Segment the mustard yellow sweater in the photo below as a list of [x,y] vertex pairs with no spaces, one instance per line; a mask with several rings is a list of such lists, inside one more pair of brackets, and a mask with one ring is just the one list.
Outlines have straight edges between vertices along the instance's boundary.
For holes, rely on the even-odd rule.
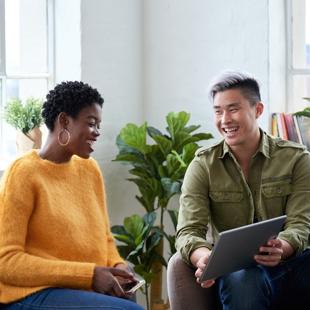
[[110,266],[123,262],[118,252],[111,234],[105,198],[105,193],[103,179],[97,164],[93,159],[82,159],[74,155],[69,163],[57,164],[41,159],[36,151],[31,151],[15,161],[2,177],[0,185],[0,303],[7,303],[20,299],[34,292],[47,287],[63,287],[90,290],[95,265]]

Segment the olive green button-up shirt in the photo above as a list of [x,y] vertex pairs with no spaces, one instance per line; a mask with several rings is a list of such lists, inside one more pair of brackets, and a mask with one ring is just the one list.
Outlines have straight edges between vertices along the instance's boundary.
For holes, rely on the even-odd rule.
[[[252,159],[247,180],[245,179],[240,166],[226,143],[223,141],[211,147],[198,151],[194,159],[189,166],[184,179],[182,190],[176,240],[176,247],[181,254],[184,260],[190,263],[190,255],[192,251],[200,247],[207,247],[212,250],[213,243],[217,240],[219,232],[286,214],[287,218],[283,231],[279,234],[279,238],[288,241],[298,253],[310,247],[310,154],[302,145],[272,137],[261,131],[262,137],[259,148]],[[212,232],[212,241],[207,243],[206,236],[209,227]]]

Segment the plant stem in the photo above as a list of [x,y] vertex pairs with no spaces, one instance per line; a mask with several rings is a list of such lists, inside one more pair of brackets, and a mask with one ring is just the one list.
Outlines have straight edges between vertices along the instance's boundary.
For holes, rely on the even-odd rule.
[[146,282],[145,286],[145,290],[146,302],[147,310],[150,310],[149,299],[148,285]]
[[161,206],[160,213],[160,229],[164,228],[163,227],[164,212],[164,208],[162,207]]

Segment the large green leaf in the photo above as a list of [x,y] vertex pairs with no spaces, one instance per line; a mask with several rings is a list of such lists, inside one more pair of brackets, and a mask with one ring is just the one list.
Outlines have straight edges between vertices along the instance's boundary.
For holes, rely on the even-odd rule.
[[196,141],[207,140],[213,138],[213,135],[209,133],[196,133],[198,134],[193,134],[192,137],[197,139],[196,140]]
[[133,239],[134,239],[141,234],[142,230],[143,230],[144,224],[143,218],[141,218],[138,214],[137,216],[136,214],[129,217],[126,217],[124,220],[124,227],[128,234],[132,235]]
[[115,225],[111,227],[111,231],[113,234],[124,235],[128,235],[128,233],[125,229],[124,226],[120,225]]
[[188,126],[184,128],[184,132],[185,131],[188,133],[190,133],[200,128],[202,126],[198,125],[190,125],[192,126]]
[[125,235],[121,235],[115,234],[114,236],[116,240],[123,242],[129,245],[133,245],[135,244],[134,241],[131,236]]
[[156,219],[156,212],[148,212],[150,213],[146,213],[143,218],[146,225],[150,226],[154,226],[153,225]]
[[162,135],[155,135],[151,138],[153,138],[155,142],[157,142],[158,145],[164,157],[165,157],[171,152],[172,148],[172,144],[171,140],[166,137]]
[[174,209],[171,209],[167,210],[171,220],[173,224],[175,231],[177,227],[178,217],[178,210]]
[[140,177],[142,179],[146,179],[152,177],[147,170],[142,168],[143,167],[136,167],[136,168],[129,170],[130,174]]
[[184,129],[190,118],[190,114],[183,111],[182,111],[178,113],[171,112],[167,115],[166,119],[168,126],[168,128],[167,129],[171,136],[173,141],[175,140],[175,137],[177,133]]
[[147,127],[147,132],[150,137],[152,137],[156,135],[163,135],[160,130],[159,130],[154,127],[150,126]]
[[123,141],[125,143],[129,146],[138,150],[142,153],[144,154],[147,152],[146,141],[146,133],[147,123],[145,122],[144,124],[139,127],[136,125],[131,123],[127,124],[124,128],[121,129],[120,133],[120,137]]
[[184,131],[180,132],[178,132],[175,137],[174,142],[173,148],[176,152],[181,153],[182,151],[182,149],[186,144],[197,141],[197,138],[196,138]]
[[142,196],[138,196],[136,195],[135,197],[145,209],[147,212],[151,212],[155,210],[155,202],[156,196],[148,197]]
[[144,154],[137,149],[133,147],[128,145],[122,138],[120,134],[119,134],[116,139],[116,144],[119,150],[119,154],[133,154],[137,156],[139,158],[143,159]]
[[199,147],[196,143],[189,143],[184,146],[183,151],[181,156],[184,163],[185,163],[187,167],[189,164],[193,159],[196,151]]
[[162,178],[161,181],[166,193],[166,194],[169,198],[173,196],[175,194],[180,193],[181,189],[181,183],[178,181],[174,181],[169,178]]

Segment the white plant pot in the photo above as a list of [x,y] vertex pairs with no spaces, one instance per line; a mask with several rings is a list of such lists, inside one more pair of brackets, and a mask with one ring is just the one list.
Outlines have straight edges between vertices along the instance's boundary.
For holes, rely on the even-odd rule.
[[37,149],[41,148],[42,140],[42,133],[40,129],[41,128],[36,127],[33,129],[25,135],[22,131],[17,131],[16,144],[18,153],[21,154],[26,152],[32,149]]

